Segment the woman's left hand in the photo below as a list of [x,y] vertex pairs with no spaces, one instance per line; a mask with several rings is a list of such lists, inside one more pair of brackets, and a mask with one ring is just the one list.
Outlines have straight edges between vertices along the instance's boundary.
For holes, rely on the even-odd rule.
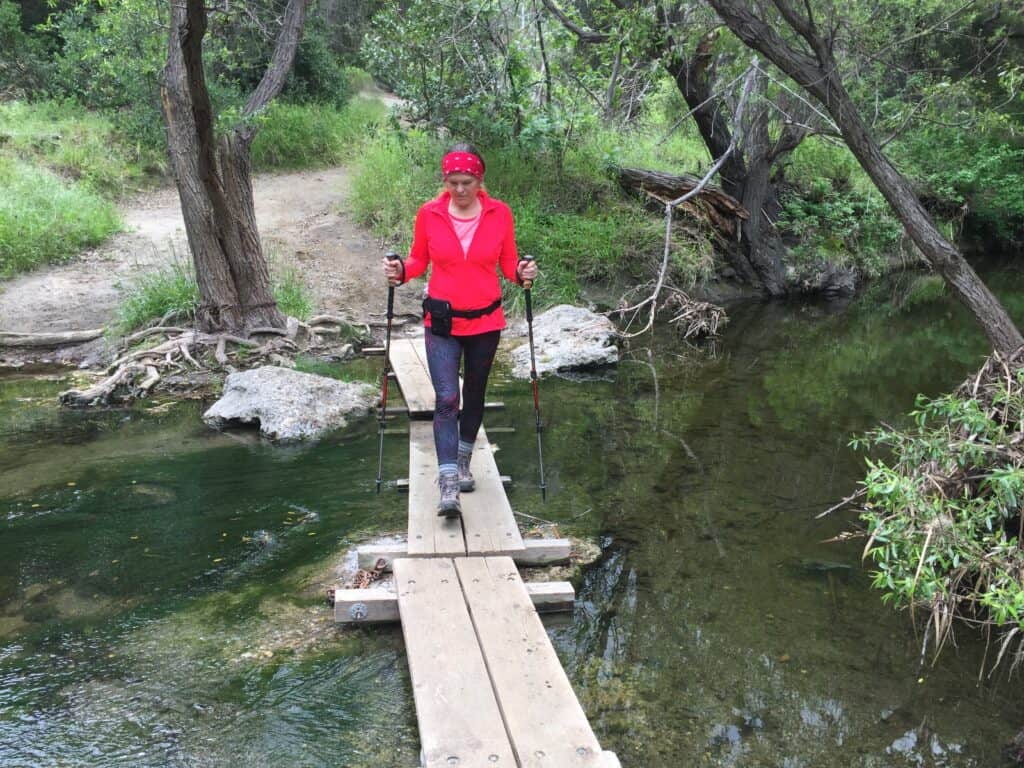
[[535,280],[538,274],[538,268],[535,260],[520,260],[517,267],[517,272],[521,281],[531,281]]

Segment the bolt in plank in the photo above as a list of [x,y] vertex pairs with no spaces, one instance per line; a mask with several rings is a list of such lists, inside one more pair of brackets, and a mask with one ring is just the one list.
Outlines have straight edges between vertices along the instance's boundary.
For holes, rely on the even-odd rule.
[[597,768],[607,761],[554,650],[511,558],[505,557],[472,558],[456,559],[455,565],[508,733],[520,768]]
[[447,558],[396,559],[394,567],[402,626],[411,676],[425,768],[457,766],[461,768],[517,768],[472,623],[452,560]]

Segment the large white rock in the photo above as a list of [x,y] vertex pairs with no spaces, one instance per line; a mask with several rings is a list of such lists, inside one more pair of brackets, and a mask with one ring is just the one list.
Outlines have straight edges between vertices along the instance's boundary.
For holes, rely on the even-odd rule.
[[[547,372],[577,370],[618,363],[618,349],[614,342],[616,331],[614,324],[607,318],[584,308],[567,305],[558,305],[535,317],[533,326],[537,371],[539,375]],[[530,378],[530,350],[527,344],[512,350],[513,375],[519,378]]]
[[317,438],[329,431],[346,425],[346,416],[365,414],[373,405],[376,398],[376,388],[364,383],[348,383],[325,377],[272,366],[263,367],[228,375],[222,397],[203,414],[204,422],[217,429],[234,423],[259,424],[261,433],[274,440],[289,441]]

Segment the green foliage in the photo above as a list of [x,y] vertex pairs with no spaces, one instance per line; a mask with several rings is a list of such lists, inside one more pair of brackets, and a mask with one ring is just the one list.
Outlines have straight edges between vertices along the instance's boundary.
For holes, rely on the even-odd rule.
[[0,98],[19,98],[43,88],[50,69],[48,53],[43,42],[36,37],[23,31],[21,7],[10,0],[0,0]]
[[977,377],[983,383],[979,397],[969,397],[970,391],[929,399],[919,395],[910,429],[882,428],[852,442],[855,447],[887,451],[892,457],[890,461],[867,459],[868,471],[865,481],[866,503],[862,516],[870,537],[867,549],[877,568],[872,574],[874,587],[885,591],[884,599],[898,606],[919,606],[934,612],[941,640],[954,615],[976,622],[986,620],[977,610],[982,606],[997,628],[1024,628],[1024,586],[1019,578],[1024,568],[1024,554],[1019,541],[1021,503],[1024,499],[1024,475],[1015,446],[1024,414],[1024,369],[1006,378],[1002,362]]
[[997,234],[1007,239],[1018,236],[1024,226],[1024,139],[1012,136],[1002,125],[990,125],[980,130],[958,131],[929,127],[909,133],[897,146],[896,153],[908,173],[922,182],[932,205],[947,215],[972,214]]
[[83,248],[96,245],[121,227],[119,216],[112,205],[81,184],[66,182],[49,172],[0,155],[0,277],[9,277],[18,272],[28,270],[44,263],[54,263],[66,260]]
[[54,16],[49,28],[63,40],[63,46],[55,61],[56,73],[49,90],[56,95],[80,100],[87,107],[105,110],[121,133],[145,147],[159,151],[165,146],[164,128],[160,109],[158,78],[166,57],[167,5],[141,0],[81,0],[67,10]]
[[886,258],[899,252],[903,238],[903,227],[848,150],[819,140],[807,139],[796,149],[786,169],[786,178],[792,185],[782,197],[783,211],[778,224],[784,235],[793,241],[790,251],[797,261],[826,261],[839,264],[852,264],[871,277],[886,271]]
[[261,125],[252,145],[252,160],[257,170],[268,170],[324,166],[339,163],[355,155],[365,138],[375,133],[387,121],[386,109],[379,101],[359,98],[351,101],[341,110],[328,105],[298,105],[278,102],[272,103],[261,117]]

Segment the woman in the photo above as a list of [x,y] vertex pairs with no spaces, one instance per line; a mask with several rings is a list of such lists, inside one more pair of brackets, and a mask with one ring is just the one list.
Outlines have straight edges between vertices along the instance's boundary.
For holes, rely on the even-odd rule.
[[[508,205],[487,195],[483,185],[485,162],[474,146],[460,142],[447,151],[441,163],[444,188],[438,197],[422,205],[417,214],[409,257],[403,262],[383,260],[383,270],[389,285],[397,286],[431,270],[424,307],[426,354],[436,399],[433,426],[439,473],[440,500],[437,514],[448,518],[461,516],[460,491],[473,491],[474,483],[470,468],[473,446],[482,420],[486,384],[505,319],[501,307],[501,293],[496,266],[507,279],[520,283],[537,278],[537,265],[531,260],[519,260],[515,243],[513,217]],[[465,356],[461,414],[458,381],[460,360]]]

